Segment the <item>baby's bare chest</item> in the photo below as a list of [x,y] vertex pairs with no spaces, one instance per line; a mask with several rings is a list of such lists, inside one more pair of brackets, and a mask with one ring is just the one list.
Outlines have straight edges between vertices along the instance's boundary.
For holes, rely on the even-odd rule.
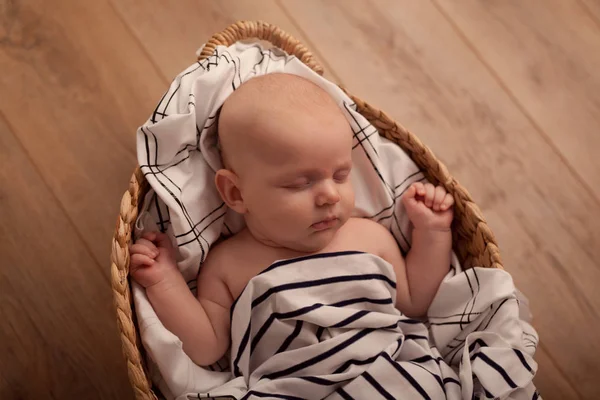
[[[224,280],[228,287],[233,299],[237,299],[251,279],[262,272],[274,263],[279,261],[308,255],[310,254],[302,254],[289,249],[281,248],[275,248],[257,244],[238,249],[238,253],[234,255],[233,262],[228,265]],[[378,252],[364,240],[362,240],[360,232],[354,232],[347,230],[337,235],[328,246],[319,251],[311,254],[342,252],[343,251],[359,251],[376,254]]]

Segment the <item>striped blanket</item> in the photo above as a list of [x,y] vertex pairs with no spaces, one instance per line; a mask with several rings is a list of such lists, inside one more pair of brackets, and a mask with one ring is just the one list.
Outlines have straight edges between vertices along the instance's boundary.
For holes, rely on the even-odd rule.
[[[529,334],[514,315],[518,315],[518,304],[511,278],[503,271],[476,268],[467,272],[452,271],[445,280],[431,308],[428,324],[404,316],[394,306],[396,292],[395,275],[391,265],[377,256],[359,252],[339,252],[314,255],[277,262],[251,280],[232,308],[232,331],[231,368],[234,378],[229,384],[208,393],[197,394],[195,398],[229,396],[239,399],[358,399],[397,398],[424,399],[500,398],[531,399],[537,396],[532,380],[537,366],[527,346]],[[491,287],[495,288],[493,294],[476,295]],[[470,279],[476,290],[463,290]],[[449,304],[456,307],[454,316],[447,314]],[[434,316],[442,308],[446,313],[439,317]]]

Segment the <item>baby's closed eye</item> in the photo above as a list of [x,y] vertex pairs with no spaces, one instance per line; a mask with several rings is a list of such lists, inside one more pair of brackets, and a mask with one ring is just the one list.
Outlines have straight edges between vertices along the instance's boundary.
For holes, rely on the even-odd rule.
[[338,182],[344,182],[349,176],[350,172],[350,168],[348,168],[336,172],[334,175],[334,180]]
[[311,180],[307,177],[302,177],[294,180],[283,185],[284,188],[289,189],[301,189],[309,187],[311,184]]
[[351,171],[351,166],[345,166],[334,171],[333,176],[321,171],[308,172],[308,173],[291,178],[283,182],[280,186],[285,189],[290,189],[295,190],[306,189],[310,187],[314,184],[323,180],[332,179],[337,183],[345,183],[349,176]]

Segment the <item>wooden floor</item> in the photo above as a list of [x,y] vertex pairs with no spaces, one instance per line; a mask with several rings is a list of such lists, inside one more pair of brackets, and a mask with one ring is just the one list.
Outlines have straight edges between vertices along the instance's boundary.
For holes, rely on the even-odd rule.
[[600,0],[364,0],[177,1],[141,0],[0,0],[0,345],[0,399],[127,399],[132,397],[120,351],[109,286],[110,239],[120,200],[135,164],[135,129],[148,117],[172,78],[195,60],[194,52],[210,35],[238,19],[261,19],[278,25],[307,43],[327,69],[327,76],[387,112],[421,137],[471,192],[498,238],[505,265],[530,300],[541,339],[537,384],[545,399],[600,399],[600,163]]

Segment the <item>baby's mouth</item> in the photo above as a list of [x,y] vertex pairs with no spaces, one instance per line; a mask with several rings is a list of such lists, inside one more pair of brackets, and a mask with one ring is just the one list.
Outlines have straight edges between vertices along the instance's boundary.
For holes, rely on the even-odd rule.
[[333,217],[328,217],[325,219],[315,223],[311,225],[312,228],[318,231],[329,229],[337,225],[338,221],[337,217],[331,216]]

